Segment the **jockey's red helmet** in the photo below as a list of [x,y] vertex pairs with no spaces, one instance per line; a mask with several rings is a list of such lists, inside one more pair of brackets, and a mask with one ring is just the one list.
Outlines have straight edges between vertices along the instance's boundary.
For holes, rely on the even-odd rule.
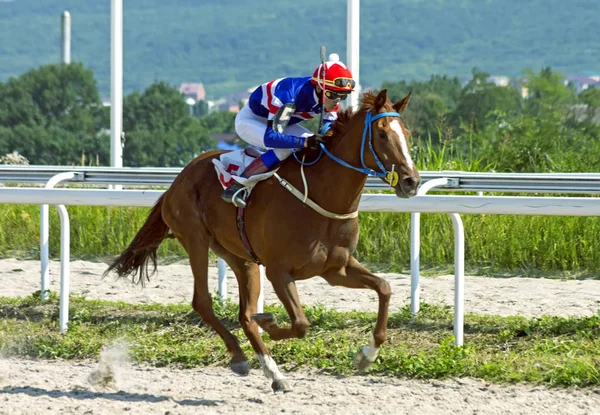
[[[334,53],[329,55],[329,60],[318,67],[314,72],[311,81],[312,85],[318,85],[322,87],[324,82],[325,89],[328,90],[348,93],[352,92],[355,86],[355,82],[351,72],[346,65],[339,60],[339,55]],[[325,78],[323,81],[323,66],[325,66]]]

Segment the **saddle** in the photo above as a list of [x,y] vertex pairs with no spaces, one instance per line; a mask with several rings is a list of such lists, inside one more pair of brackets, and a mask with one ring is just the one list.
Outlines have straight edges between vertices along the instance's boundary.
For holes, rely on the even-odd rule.
[[252,147],[248,147],[244,149],[233,151],[221,154],[219,158],[211,160],[215,166],[217,177],[224,190],[230,186],[234,180],[246,187],[249,194],[254,186],[259,182],[268,179],[274,174],[275,170],[260,174],[254,175],[248,179],[240,176],[244,170],[255,158],[259,157],[264,153]]

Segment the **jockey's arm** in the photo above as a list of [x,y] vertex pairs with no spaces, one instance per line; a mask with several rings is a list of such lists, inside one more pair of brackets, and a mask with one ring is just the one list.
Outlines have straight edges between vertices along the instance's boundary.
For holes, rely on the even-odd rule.
[[264,139],[265,146],[272,148],[303,148],[305,144],[305,138],[301,137],[297,137],[280,133],[273,130],[273,120],[268,120],[267,124],[267,128],[265,132]]

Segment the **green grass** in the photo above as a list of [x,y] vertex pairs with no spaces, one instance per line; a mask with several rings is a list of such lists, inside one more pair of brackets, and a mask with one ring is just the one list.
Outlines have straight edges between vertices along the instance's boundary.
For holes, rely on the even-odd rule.
[[[492,275],[507,272],[530,276],[566,272],[597,278],[600,267],[600,252],[596,247],[597,236],[600,232],[600,217],[565,217],[498,215],[464,215],[466,268],[469,273]],[[71,255],[75,258],[95,258],[117,255],[126,248],[144,222],[150,209],[142,208],[73,206],[68,208],[71,222]],[[410,214],[360,213],[360,240],[357,252],[358,259],[382,271],[400,271],[408,269],[410,262]],[[0,257],[39,258],[39,205],[0,205]],[[421,263],[424,268],[450,269],[454,261],[454,236],[452,223],[446,214],[424,214],[421,218]],[[60,225],[58,214],[52,209],[50,213],[50,256],[59,258],[60,238]],[[164,240],[159,250],[161,262],[187,256],[175,239]]]
[[[548,317],[535,318],[486,316],[467,314],[465,318],[465,347],[454,347],[452,333],[452,313],[450,308],[423,304],[416,322],[410,323],[410,314],[407,307],[389,316],[388,339],[368,374],[431,379],[468,376],[500,383],[528,382],[553,386],[600,386],[600,316],[572,318]],[[58,301],[55,294],[47,304],[39,300],[39,292],[27,298],[0,298],[0,353],[4,356],[19,356],[47,359],[96,359],[104,346],[124,340],[130,345],[129,353],[133,360],[157,366],[176,365],[181,367],[226,366],[229,362],[229,356],[221,339],[197,317],[188,305],[133,305],[120,302],[93,301],[78,297],[71,297],[71,318],[68,333],[60,334],[58,330]],[[339,312],[321,307],[305,307],[311,326],[306,339],[272,342],[267,335],[263,337],[277,362],[287,370],[310,367],[332,374],[354,374],[353,357],[360,347],[368,343],[376,318],[375,313],[357,312]],[[230,303],[215,302],[216,313],[239,338],[253,368],[259,368],[258,362],[237,321],[238,307]],[[281,307],[268,307],[280,324],[289,324],[287,315]]]

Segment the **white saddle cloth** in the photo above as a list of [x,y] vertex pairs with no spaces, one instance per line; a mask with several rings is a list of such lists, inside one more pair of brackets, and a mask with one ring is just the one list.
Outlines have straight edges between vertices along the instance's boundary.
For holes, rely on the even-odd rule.
[[235,181],[236,181],[250,189],[256,185],[260,181],[267,179],[273,175],[276,170],[271,171],[253,176],[249,178],[245,178],[240,176],[248,165],[263,153],[254,149],[245,149],[228,152],[222,154],[219,159],[213,159],[212,161],[215,167],[218,179],[224,189],[228,187]]

